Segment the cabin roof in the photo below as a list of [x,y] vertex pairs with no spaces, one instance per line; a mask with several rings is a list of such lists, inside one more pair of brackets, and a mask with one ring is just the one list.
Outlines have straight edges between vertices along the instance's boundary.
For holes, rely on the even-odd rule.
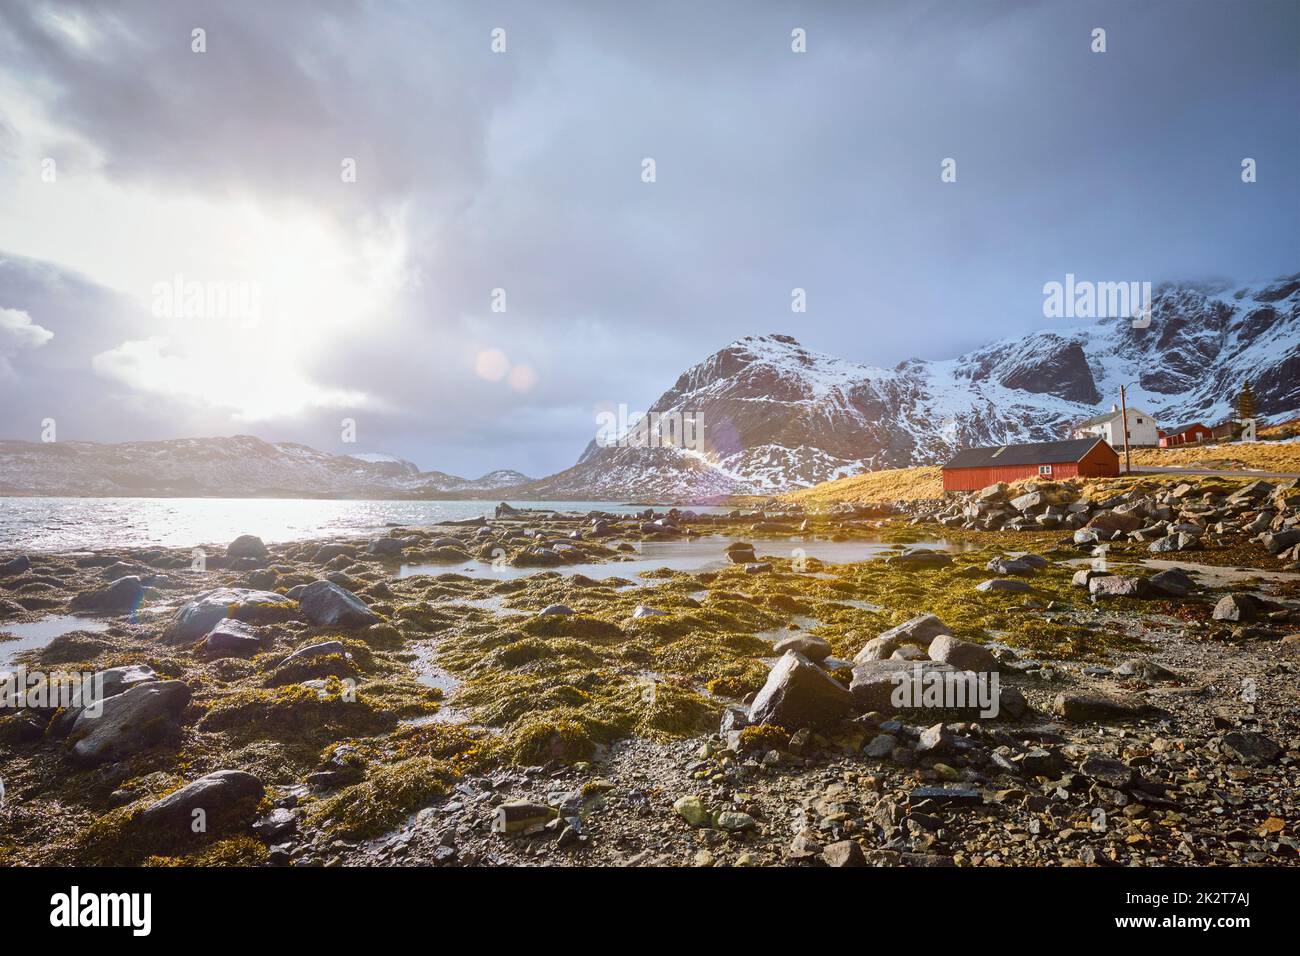
[[944,469],[1066,463],[1079,461],[1098,444],[1106,444],[1103,439],[1096,437],[1050,442],[1017,444],[967,449],[960,452],[944,465]]

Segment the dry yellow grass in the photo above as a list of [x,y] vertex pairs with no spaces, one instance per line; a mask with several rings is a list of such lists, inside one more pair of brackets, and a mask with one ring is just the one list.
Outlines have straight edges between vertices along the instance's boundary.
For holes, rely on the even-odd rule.
[[[933,466],[876,471],[824,483],[780,496],[779,500],[800,504],[813,511],[841,502],[873,504],[940,498],[944,496],[941,467]],[[1059,483],[1086,497],[1098,499],[1126,491],[1135,486],[1150,487],[1189,482],[1195,485],[1208,482],[1231,488],[1250,480],[1250,476],[1244,475],[1240,478],[1218,478],[1168,474],[1141,473],[1110,478],[1080,480],[1070,479]],[[1013,495],[1043,484],[1039,478],[1026,478],[1009,485]],[[1179,464],[1171,461],[1162,461],[1158,464]],[[1134,457],[1134,465],[1145,464]],[[1276,470],[1300,470],[1290,468]]]
[[1234,469],[1244,467],[1283,472],[1300,472],[1300,442],[1266,442],[1244,443],[1235,442],[1221,445],[1208,445],[1169,449],[1150,448],[1132,449],[1133,466],[1201,467],[1215,469]]
[[782,496],[782,500],[800,503],[808,507],[845,501],[861,503],[884,503],[902,500],[913,500],[943,497],[941,469],[937,466],[928,466],[877,471],[824,483]]

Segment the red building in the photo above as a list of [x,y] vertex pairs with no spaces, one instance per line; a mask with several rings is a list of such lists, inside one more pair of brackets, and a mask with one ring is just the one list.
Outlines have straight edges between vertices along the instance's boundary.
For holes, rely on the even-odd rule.
[[1201,423],[1193,423],[1162,432],[1159,442],[1160,447],[1176,447],[1188,444],[1196,444],[1211,440],[1215,431]]
[[1063,441],[1022,444],[964,450],[943,466],[944,491],[962,491],[977,490],[999,482],[1009,482],[1036,477],[1051,480],[1058,480],[1075,477],[1114,477],[1119,475],[1119,455],[1105,440],[1095,437]]

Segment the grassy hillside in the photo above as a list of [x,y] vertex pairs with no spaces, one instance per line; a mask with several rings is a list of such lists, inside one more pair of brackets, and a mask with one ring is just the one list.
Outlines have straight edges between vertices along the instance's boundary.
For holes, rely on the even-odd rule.
[[1229,469],[1245,467],[1284,472],[1300,472],[1300,442],[1266,442],[1198,446],[1173,449],[1145,448],[1132,450],[1132,459],[1135,466],[1157,466],[1202,467],[1218,469]]
[[941,470],[936,466],[883,470],[824,483],[783,496],[783,500],[797,502],[811,508],[842,501],[866,503],[883,503],[901,500],[912,500],[942,497],[943,492]]

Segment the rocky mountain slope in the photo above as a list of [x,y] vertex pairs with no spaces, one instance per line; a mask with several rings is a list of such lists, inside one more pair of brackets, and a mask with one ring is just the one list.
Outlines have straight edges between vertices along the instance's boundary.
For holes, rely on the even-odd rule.
[[1293,417],[1300,408],[1300,279],[1300,274],[1244,289],[1212,284],[1161,286],[1153,296],[1151,326],[1136,330],[1129,319],[1108,319],[1001,341],[948,361],[909,360],[890,370],[861,365],[809,350],[787,335],[747,336],[686,371],[649,411],[700,415],[706,429],[703,449],[603,447],[593,440],[574,467],[528,486],[524,492],[542,498],[583,497],[593,499],[695,498],[788,490],[867,470],[940,462],[962,447],[1065,437],[1071,425],[1109,407],[1121,384],[1131,384],[1128,403],[1151,412],[1163,424],[1216,423],[1230,416],[1232,399],[1245,380],[1252,382],[1261,416]]
[[250,436],[227,437],[113,444],[78,442],[33,443],[0,440],[0,495],[139,496],[251,496],[470,497],[530,481],[526,475],[510,470],[494,471],[474,481],[436,471],[422,472],[411,462],[385,455],[336,456],[294,443],[269,443]]

